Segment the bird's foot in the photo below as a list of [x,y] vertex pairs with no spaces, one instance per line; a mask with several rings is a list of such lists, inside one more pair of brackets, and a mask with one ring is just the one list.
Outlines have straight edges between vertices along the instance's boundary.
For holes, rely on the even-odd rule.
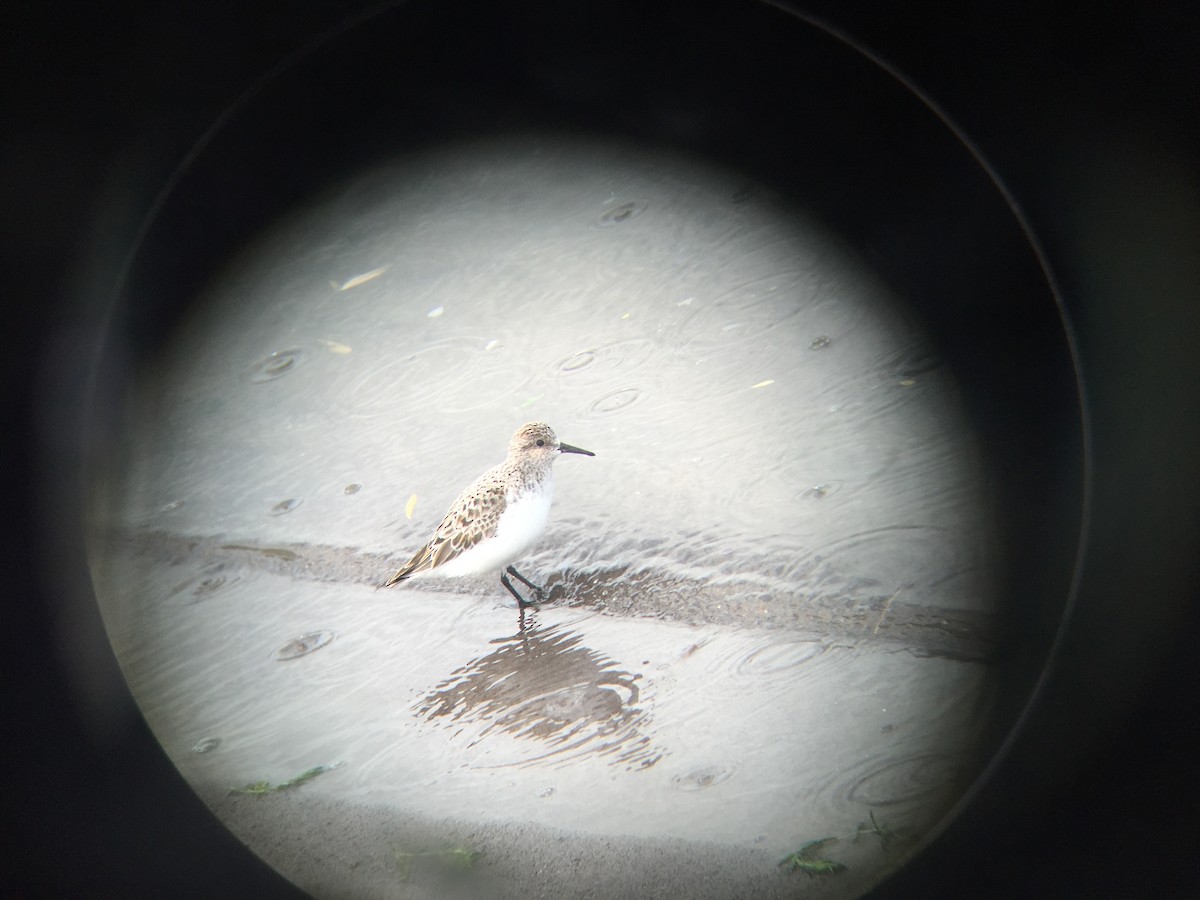
[[526,599],[518,595],[518,603],[520,608],[525,609],[535,609],[539,607],[542,602],[546,599],[546,592],[539,588],[533,590],[533,599]]
[[[504,585],[517,600],[520,608],[535,607],[547,598],[547,591],[534,583],[518,572],[511,564],[501,575],[501,580]],[[517,591],[508,578],[510,574],[526,586],[532,593],[534,599],[528,601]]]

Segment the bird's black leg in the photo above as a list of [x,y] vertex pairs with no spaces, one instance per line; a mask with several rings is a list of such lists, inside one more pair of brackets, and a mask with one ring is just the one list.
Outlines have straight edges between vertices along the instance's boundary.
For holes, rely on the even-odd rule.
[[545,589],[535,584],[526,578],[517,571],[514,566],[509,565],[506,571],[518,579],[528,587],[534,591],[539,601],[545,597]]
[[[536,605],[531,601],[527,601],[522,597],[509,580],[507,574],[501,572],[501,581],[504,586],[518,601],[519,608],[523,610],[526,607]],[[520,578],[519,574],[517,577]],[[521,580],[524,581],[523,577]]]

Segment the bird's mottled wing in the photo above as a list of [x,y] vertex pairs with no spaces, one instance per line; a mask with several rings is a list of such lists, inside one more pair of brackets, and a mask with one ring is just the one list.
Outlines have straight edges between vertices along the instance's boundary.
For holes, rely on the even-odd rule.
[[503,482],[489,472],[460,495],[442,521],[429,543],[383,585],[390,586],[408,577],[437,567],[447,562],[494,533],[506,503],[506,492]]

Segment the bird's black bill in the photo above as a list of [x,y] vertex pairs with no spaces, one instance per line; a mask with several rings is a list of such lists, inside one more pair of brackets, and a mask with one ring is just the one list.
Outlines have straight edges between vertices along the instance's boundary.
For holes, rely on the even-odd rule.
[[596,456],[593,452],[583,449],[564,443],[560,443],[559,450],[563,453],[575,453],[590,456]]

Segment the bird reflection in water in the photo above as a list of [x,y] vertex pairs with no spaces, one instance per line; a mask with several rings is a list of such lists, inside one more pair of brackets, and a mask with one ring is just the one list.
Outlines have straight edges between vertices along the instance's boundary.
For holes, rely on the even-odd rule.
[[651,767],[663,756],[645,732],[650,723],[650,716],[640,705],[639,675],[620,670],[617,663],[583,644],[583,635],[557,625],[539,627],[535,614],[522,612],[519,630],[513,635],[493,640],[494,650],[460,667],[414,706],[418,715],[436,724],[456,725],[473,747],[499,731],[525,741],[537,741],[546,747],[502,765],[566,760],[588,755],[609,756],[611,764],[637,770]]

